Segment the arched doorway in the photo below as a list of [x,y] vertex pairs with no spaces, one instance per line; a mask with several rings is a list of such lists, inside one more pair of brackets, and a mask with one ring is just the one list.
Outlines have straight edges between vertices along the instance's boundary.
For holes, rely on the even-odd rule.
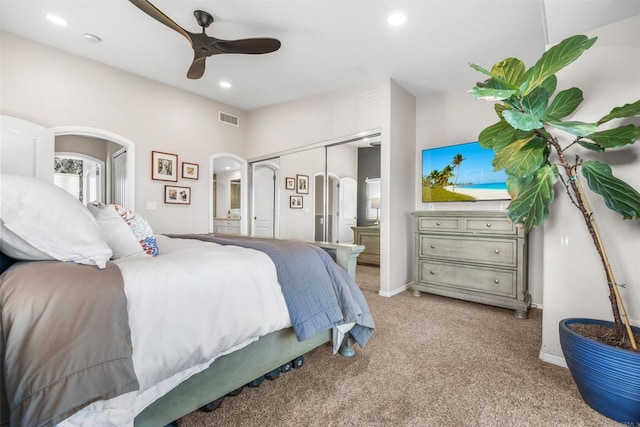
[[247,234],[248,190],[247,161],[236,155],[229,153],[218,153],[210,156],[208,177],[210,185],[209,220],[209,232],[214,233],[217,229],[226,234]]
[[279,159],[272,159],[252,164],[252,198],[251,235],[257,237],[279,237],[278,213],[279,187],[277,184],[279,181]]
[[70,135],[80,136],[113,142],[123,148],[111,155],[107,166],[116,170],[116,179],[109,185],[113,186],[112,193],[118,192],[118,202],[123,205],[135,210],[135,144],[134,142],[120,135],[103,129],[83,126],[75,126],[65,126],[53,127],[48,129],[53,133],[54,137]]

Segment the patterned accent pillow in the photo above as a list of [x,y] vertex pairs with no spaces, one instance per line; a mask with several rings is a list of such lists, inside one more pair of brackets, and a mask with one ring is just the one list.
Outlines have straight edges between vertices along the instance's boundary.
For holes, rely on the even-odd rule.
[[116,204],[112,205],[116,211],[128,225],[135,236],[141,245],[145,253],[156,257],[159,253],[158,245],[152,229],[148,221],[138,214],[131,210],[120,206]]

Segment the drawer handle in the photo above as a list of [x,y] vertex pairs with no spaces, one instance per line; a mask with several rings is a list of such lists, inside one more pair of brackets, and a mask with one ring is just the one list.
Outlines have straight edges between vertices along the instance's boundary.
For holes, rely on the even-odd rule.
[[430,271],[431,276],[432,275],[435,275],[436,273],[434,271]]
[[494,282],[495,284],[499,284],[499,280],[497,279],[495,279]]
[[491,226],[491,223],[487,223],[486,226],[488,228],[492,227]]
[[435,245],[431,244],[430,247],[430,248],[435,249]]
[[436,222],[436,225],[439,226],[442,224],[440,222]]
[[499,248],[498,250],[497,248],[495,251],[496,254],[499,254],[500,252]]

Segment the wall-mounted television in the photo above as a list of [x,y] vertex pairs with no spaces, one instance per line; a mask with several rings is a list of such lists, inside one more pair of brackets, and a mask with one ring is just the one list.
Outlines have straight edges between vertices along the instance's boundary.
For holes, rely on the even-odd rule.
[[422,203],[493,200],[503,200],[510,199],[507,190],[506,181],[507,177],[503,169],[494,172],[492,162],[494,155],[493,150],[482,148],[477,141],[462,144],[426,149],[422,151]]

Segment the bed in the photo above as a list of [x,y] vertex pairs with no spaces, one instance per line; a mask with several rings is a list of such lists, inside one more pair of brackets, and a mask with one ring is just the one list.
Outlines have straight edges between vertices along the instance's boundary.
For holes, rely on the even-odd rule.
[[327,343],[329,355],[350,339],[364,346],[375,328],[364,298],[352,278],[320,248],[299,242],[203,235],[155,235],[144,218],[127,209],[114,205],[95,205],[88,209],[62,190],[34,177],[2,174],[0,184],[2,190],[0,232],[2,254],[0,292],[0,426],[58,425],[63,426],[110,425],[163,426],[213,401],[313,349]]

